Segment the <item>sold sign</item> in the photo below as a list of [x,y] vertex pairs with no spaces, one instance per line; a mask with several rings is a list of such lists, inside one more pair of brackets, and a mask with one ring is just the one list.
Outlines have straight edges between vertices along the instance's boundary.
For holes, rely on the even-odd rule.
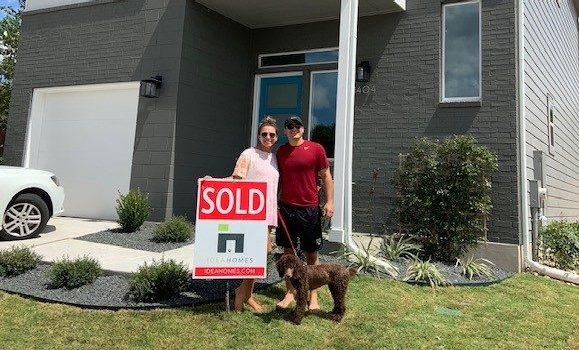
[[203,180],[200,184],[197,218],[201,219],[228,220],[266,220],[266,202],[267,184],[263,182],[235,181]]

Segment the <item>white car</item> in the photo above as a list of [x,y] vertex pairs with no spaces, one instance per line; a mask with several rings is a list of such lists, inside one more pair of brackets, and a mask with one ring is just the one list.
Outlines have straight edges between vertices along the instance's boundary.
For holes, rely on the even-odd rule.
[[55,175],[50,172],[18,167],[0,166],[0,238],[10,240],[19,240],[37,236],[45,227],[50,217],[63,213],[64,191]]

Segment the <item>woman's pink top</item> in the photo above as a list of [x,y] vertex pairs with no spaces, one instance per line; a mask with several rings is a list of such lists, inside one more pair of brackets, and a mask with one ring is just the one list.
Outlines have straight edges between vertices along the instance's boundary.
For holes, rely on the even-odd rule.
[[238,159],[232,175],[247,180],[267,181],[267,222],[269,226],[277,227],[277,200],[279,173],[275,154],[262,151],[253,147],[242,152]]

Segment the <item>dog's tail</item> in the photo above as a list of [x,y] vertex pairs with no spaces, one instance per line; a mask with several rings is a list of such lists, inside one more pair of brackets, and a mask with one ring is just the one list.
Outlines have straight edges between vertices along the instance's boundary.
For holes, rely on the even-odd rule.
[[349,268],[349,276],[351,277],[357,274],[357,270],[353,268]]

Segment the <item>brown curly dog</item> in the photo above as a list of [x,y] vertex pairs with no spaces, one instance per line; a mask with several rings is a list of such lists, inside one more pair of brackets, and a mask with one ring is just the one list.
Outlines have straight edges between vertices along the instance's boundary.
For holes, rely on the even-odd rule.
[[345,311],[345,299],[349,278],[355,274],[356,270],[347,268],[338,264],[303,265],[300,259],[294,255],[290,254],[283,254],[277,262],[276,266],[280,277],[289,279],[296,290],[296,305],[292,321],[296,324],[300,324],[303,318],[308,299],[309,291],[315,289],[327,284],[334,302],[334,307],[332,311],[332,321],[340,322],[344,315]]

